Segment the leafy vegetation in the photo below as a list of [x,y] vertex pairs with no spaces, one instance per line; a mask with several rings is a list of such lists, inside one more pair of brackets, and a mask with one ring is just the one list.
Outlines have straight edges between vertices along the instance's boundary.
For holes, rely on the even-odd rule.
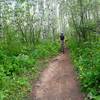
[[30,91],[30,87],[29,80],[31,75],[31,78],[36,77],[40,69],[44,68],[39,66],[41,65],[40,61],[55,55],[57,54],[59,46],[57,40],[58,42],[59,35],[62,31],[65,33],[65,37],[66,41],[68,38],[68,44],[70,48],[73,60],[78,70],[81,83],[82,89],[86,94],[89,94],[89,97],[98,100],[100,100],[100,72],[100,39],[99,41],[100,35],[99,37],[100,31],[100,0],[51,0],[37,0],[1,0],[0,3],[0,100],[22,100],[22,98],[20,98],[25,96],[26,92]]
[[58,49],[59,45],[57,43],[53,43],[45,41],[40,44],[37,44],[34,49],[30,48],[26,46],[21,46],[22,50],[21,48],[19,52],[19,48],[16,48],[16,51],[14,47],[10,48],[10,44],[9,46],[3,46],[1,43],[0,54],[0,100],[24,100],[24,98],[22,97],[26,96],[26,93],[30,91],[31,91],[31,87],[30,80],[36,78],[40,70],[44,68],[45,64],[39,66],[40,62],[39,60],[44,60],[42,59],[48,58],[57,54],[58,53]]
[[[87,96],[92,99],[94,100],[98,100],[100,99],[100,37],[99,40],[91,41],[81,42],[79,46],[76,41],[74,37],[70,42],[69,45],[74,63],[77,68],[79,74],[79,78],[81,83],[82,89],[84,92],[88,94]],[[74,42],[72,41],[73,39],[74,41]],[[99,98],[99,99],[95,99],[98,98]],[[98,36],[99,38],[99,35]]]

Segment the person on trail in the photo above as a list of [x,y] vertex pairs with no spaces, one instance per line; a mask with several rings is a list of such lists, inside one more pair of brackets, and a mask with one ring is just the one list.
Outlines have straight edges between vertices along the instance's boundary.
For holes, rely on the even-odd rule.
[[65,53],[64,52],[64,42],[65,36],[64,38],[64,33],[62,32],[60,36],[61,44],[61,52]]

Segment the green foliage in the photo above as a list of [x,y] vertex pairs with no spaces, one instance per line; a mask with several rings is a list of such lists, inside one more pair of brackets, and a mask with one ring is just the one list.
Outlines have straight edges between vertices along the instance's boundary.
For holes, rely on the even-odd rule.
[[74,38],[72,42],[72,39],[69,44],[69,46],[71,50],[72,57],[76,67],[77,67],[79,73],[79,77],[81,82],[82,90],[89,94],[89,97],[93,96],[91,97],[93,98],[96,100],[99,100],[94,98],[97,98],[95,97],[99,95],[100,95],[100,40],[95,41],[91,40],[93,41],[88,41],[80,43],[80,45],[75,45],[78,43],[74,41]]
[[[58,43],[52,43],[45,41],[43,42],[42,43],[42,44],[37,45],[35,50],[36,51],[32,52],[32,56],[35,58],[42,58],[40,57],[45,58],[46,56],[49,57],[53,55],[57,54],[58,50],[57,52],[57,47],[58,49],[59,45]],[[41,50],[41,48],[42,48],[42,49]]]
[[41,44],[37,44],[34,48],[35,49],[30,48],[30,46],[27,46],[21,43],[19,45],[20,45],[20,49],[17,45],[17,42],[11,43],[12,42],[11,40],[9,44],[1,43],[0,52],[0,100],[24,100],[24,97],[27,96],[27,92],[31,91],[31,86],[29,82],[32,78],[32,81],[43,67],[40,65],[39,64],[40,62],[38,61],[45,59],[45,58],[53,56],[57,54],[58,52],[59,45],[57,43],[47,42],[49,41],[41,42]]

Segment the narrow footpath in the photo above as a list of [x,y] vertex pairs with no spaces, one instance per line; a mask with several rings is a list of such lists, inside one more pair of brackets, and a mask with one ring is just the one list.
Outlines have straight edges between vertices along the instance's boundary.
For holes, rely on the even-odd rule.
[[55,58],[49,63],[48,68],[47,68],[41,73],[39,81],[38,80],[35,86],[35,88],[33,88],[32,96],[32,100],[84,100],[83,97],[82,93],[80,91],[79,81],[77,80],[77,76],[73,66],[70,59],[68,50],[67,49],[65,54],[61,54]]

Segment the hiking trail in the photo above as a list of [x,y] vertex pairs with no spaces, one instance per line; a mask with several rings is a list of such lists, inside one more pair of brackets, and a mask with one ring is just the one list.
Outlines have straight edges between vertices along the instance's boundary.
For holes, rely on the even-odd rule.
[[56,57],[57,58],[52,59],[52,61],[48,64],[48,68],[47,68],[41,73],[40,78],[37,82],[34,88],[33,87],[32,96],[32,100],[85,100],[83,99],[83,95],[80,91],[79,81],[77,79],[77,75],[73,66],[70,59],[69,52],[67,49],[65,54],[61,54]]

